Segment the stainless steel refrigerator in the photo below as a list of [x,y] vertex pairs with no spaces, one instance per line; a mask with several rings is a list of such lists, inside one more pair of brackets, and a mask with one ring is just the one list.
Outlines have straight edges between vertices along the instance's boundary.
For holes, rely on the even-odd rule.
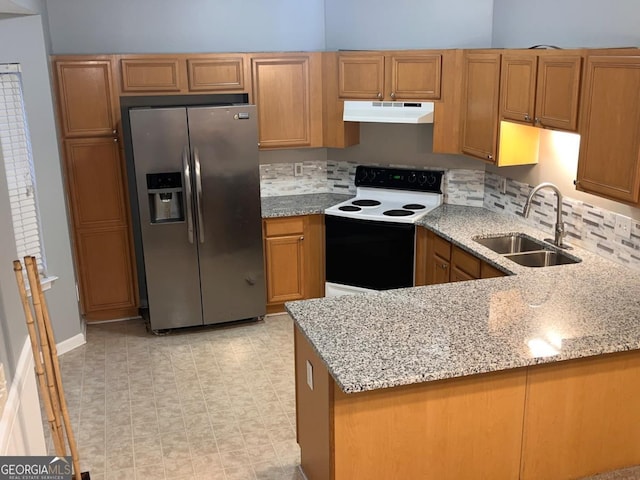
[[226,322],[262,316],[266,306],[259,181],[257,118],[255,105],[149,108],[131,108],[129,112],[132,149],[147,297],[151,329],[158,330]]

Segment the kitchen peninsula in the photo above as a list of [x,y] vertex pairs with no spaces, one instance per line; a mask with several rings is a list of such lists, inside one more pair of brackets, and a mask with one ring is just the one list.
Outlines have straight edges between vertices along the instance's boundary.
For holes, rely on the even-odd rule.
[[513,276],[499,278],[287,303],[286,307],[296,323],[296,371],[298,438],[302,453],[302,467],[309,480],[422,478],[426,479],[562,479],[577,478],[640,463],[640,274],[581,249],[571,251],[583,261],[576,264],[531,269],[514,263],[475,242],[471,237],[518,231],[543,239],[543,234],[512,217],[479,208],[444,205],[428,214],[418,223]]

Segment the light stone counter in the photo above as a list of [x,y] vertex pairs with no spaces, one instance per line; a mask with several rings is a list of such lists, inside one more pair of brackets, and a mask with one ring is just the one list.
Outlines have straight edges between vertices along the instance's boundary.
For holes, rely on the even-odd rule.
[[444,205],[428,214],[418,223],[512,275],[507,277],[385,291],[379,293],[289,302],[285,305],[297,325],[326,364],[332,376],[344,392],[351,393],[501,370],[640,348],[640,274],[579,248],[572,249],[571,254],[583,260],[578,264],[536,268],[522,267],[471,240],[473,236],[521,232],[543,240],[547,235],[528,226],[512,216],[495,213],[482,208]]
[[326,193],[320,193],[318,194],[309,194],[266,197],[261,198],[262,210],[262,218],[284,217],[301,215],[322,214],[325,209],[348,199],[353,195]]

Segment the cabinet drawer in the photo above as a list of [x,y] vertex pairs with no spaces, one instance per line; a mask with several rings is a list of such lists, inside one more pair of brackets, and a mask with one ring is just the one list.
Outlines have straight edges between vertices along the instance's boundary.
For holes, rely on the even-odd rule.
[[435,234],[432,234],[432,237],[434,252],[436,254],[443,259],[447,260],[451,260],[451,243]]
[[297,234],[303,234],[304,230],[304,217],[287,217],[283,218],[269,219],[265,220],[265,236],[268,237]]
[[454,246],[452,250],[452,263],[454,267],[474,278],[480,278],[480,267],[481,261],[476,257],[459,248]]

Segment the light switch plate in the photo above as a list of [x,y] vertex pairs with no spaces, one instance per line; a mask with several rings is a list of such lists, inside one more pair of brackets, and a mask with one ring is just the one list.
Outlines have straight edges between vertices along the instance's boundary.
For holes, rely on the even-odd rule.
[[306,362],[307,378],[307,383],[310,389],[313,390],[313,367],[311,363],[307,360]]
[[623,215],[616,215],[615,220],[614,234],[622,238],[630,239],[631,233],[632,222],[631,218]]

